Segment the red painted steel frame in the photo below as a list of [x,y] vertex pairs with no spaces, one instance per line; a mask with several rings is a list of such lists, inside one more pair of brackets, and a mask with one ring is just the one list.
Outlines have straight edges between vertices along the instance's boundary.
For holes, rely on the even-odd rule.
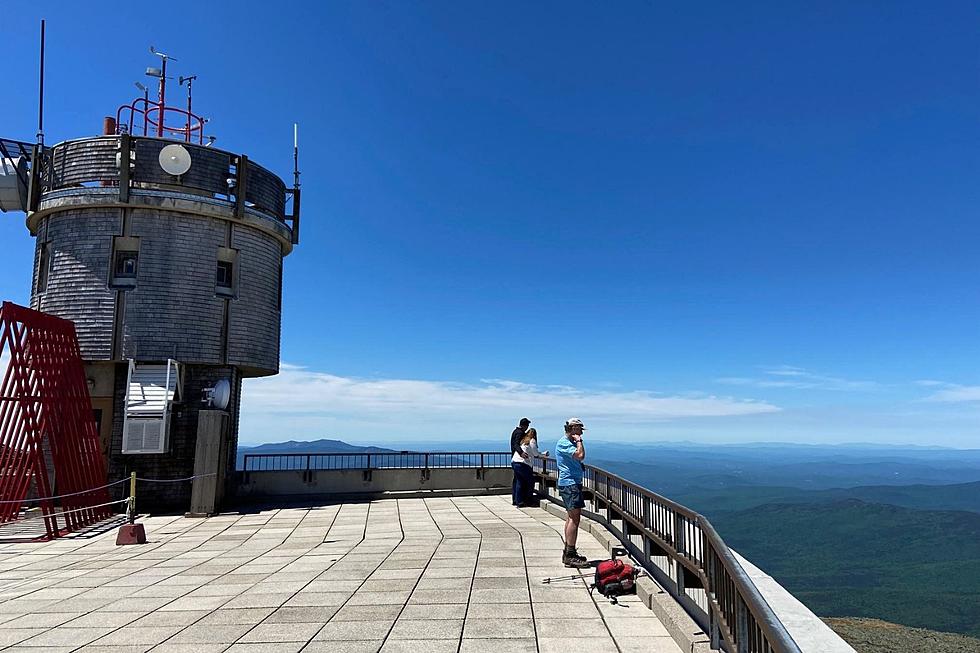
[[[72,322],[4,301],[0,310],[0,355],[6,352],[10,358],[0,386],[0,524],[16,520],[34,481],[48,538],[52,538],[110,517],[109,498],[106,483],[106,469],[100,446],[76,333]],[[60,499],[60,512],[56,510],[54,494],[69,495]],[[53,484],[49,474],[53,470]]]

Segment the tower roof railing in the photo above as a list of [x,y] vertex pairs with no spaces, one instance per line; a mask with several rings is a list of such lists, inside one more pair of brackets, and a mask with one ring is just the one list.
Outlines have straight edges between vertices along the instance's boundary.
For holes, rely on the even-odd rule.
[[[184,109],[172,106],[167,106],[145,97],[138,98],[129,104],[120,106],[116,113],[116,121],[117,133],[129,133],[133,135],[174,137],[178,137],[189,143],[197,140],[199,144],[204,144],[204,129],[207,119]],[[168,124],[167,117],[176,116],[180,122],[180,126],[175,122]],[[142,122],[141,132],[137,132],[137,118]],[[123,117],[128,111],[128,122],[123,122]]]

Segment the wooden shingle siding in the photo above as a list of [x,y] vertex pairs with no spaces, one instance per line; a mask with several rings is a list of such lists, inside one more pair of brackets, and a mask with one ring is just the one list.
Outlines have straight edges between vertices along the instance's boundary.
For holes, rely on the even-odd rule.
[[[34,292],[31,303],[33,308],[75,322],[83,360],[110,360],[112,336],[116,293],[107,286],[113,236],[120,232],[120,211],[116,209],[84,209],[55,214],[48,217],[40,231],[34,264]],[[37,286],[40,258],[40,245],[46,241],[50,249],[50,267],[46,290],[39,293]]]

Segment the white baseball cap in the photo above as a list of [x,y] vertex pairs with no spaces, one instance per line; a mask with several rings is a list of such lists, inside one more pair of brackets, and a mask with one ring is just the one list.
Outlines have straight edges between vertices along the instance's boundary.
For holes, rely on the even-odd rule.
[[582,426],[584,429],[584,425],[581,419],[576,417],[572,417],[566,421],[565,426]]

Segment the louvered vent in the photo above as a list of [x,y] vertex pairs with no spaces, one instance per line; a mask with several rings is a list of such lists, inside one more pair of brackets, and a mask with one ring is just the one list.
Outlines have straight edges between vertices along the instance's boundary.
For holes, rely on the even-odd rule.
[[127,390],[122,453],[132,454],[141,453],[165,453],[168,449],[168,430],[171,405],[180,395],[180,369],[178,363],[172,360],[163,365],[140,364],[130,361],[129,377]]

